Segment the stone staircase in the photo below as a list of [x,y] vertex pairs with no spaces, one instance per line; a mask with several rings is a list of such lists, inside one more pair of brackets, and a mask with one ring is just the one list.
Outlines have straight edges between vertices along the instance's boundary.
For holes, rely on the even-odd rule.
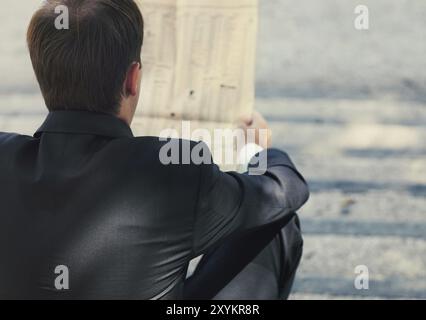
[[[258,107],[272,123],[276,146],[288,150],[311,185],[312,195],[310,201],[300,213],[305,239],[305,251],[291,299],[426,299],[426,105],[389,101],[280,100],[258,100]],[[368,290],[357,290],[354,285],[355,269],[359,265],[368,266],[370,281]]]

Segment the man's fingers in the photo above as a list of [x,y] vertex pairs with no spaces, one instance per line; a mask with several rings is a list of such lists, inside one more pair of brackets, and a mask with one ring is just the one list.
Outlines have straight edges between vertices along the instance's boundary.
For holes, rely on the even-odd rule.
[[239,127],[244,129],[250,127],[253,123],[254,118],[252,114],[251,116],[242,116],[238,121],[238,125]]

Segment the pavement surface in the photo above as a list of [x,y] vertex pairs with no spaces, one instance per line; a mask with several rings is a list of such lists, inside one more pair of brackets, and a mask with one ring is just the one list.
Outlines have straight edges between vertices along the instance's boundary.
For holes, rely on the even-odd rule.
[[[354,9],[358,2],[353,0],[292,1],[288,0],[261,1],[261,19],[259,47],[257,108],[270,120],[274,133],[274,146],[287,150],[309,182],[313,193],[310,201],[300,213],[305,237],[305,251],[291,299],[426,299],[426,18],[426,2],[409,0],[366,0],[362,2],[370,7],[370,31],[358,31],[353,28]],[[32,12],[40,1],[23,1],[3,0],[0,5],[0,130],[31,134],[37,129],[46,114],[32,71],[25,47],[25,30]],[[368,266],[370,281],[368,290],[357,290],[354,285],[355,269],[359,265]]]

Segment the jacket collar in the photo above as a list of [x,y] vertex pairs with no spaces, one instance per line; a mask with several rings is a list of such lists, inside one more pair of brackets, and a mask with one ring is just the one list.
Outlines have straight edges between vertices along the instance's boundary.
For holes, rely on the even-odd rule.
[[115,116],[106,114],[81,111],[55,111],[49,113],[46,119],[42,125],[33,136],[39,138],[44,133],[82,134],[95,135],[117,138],[134,137],[130,127],[124,122]]

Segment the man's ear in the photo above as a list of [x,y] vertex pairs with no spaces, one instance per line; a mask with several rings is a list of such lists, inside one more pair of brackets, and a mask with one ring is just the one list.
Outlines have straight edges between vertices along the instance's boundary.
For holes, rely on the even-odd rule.
[[139,81],[141,72],[141,67],[140,63],[136,62],[134,62],[130,67],[127,73],[125,84],[125,88],[127,96],[128,95],[137,96],[140,82]]

